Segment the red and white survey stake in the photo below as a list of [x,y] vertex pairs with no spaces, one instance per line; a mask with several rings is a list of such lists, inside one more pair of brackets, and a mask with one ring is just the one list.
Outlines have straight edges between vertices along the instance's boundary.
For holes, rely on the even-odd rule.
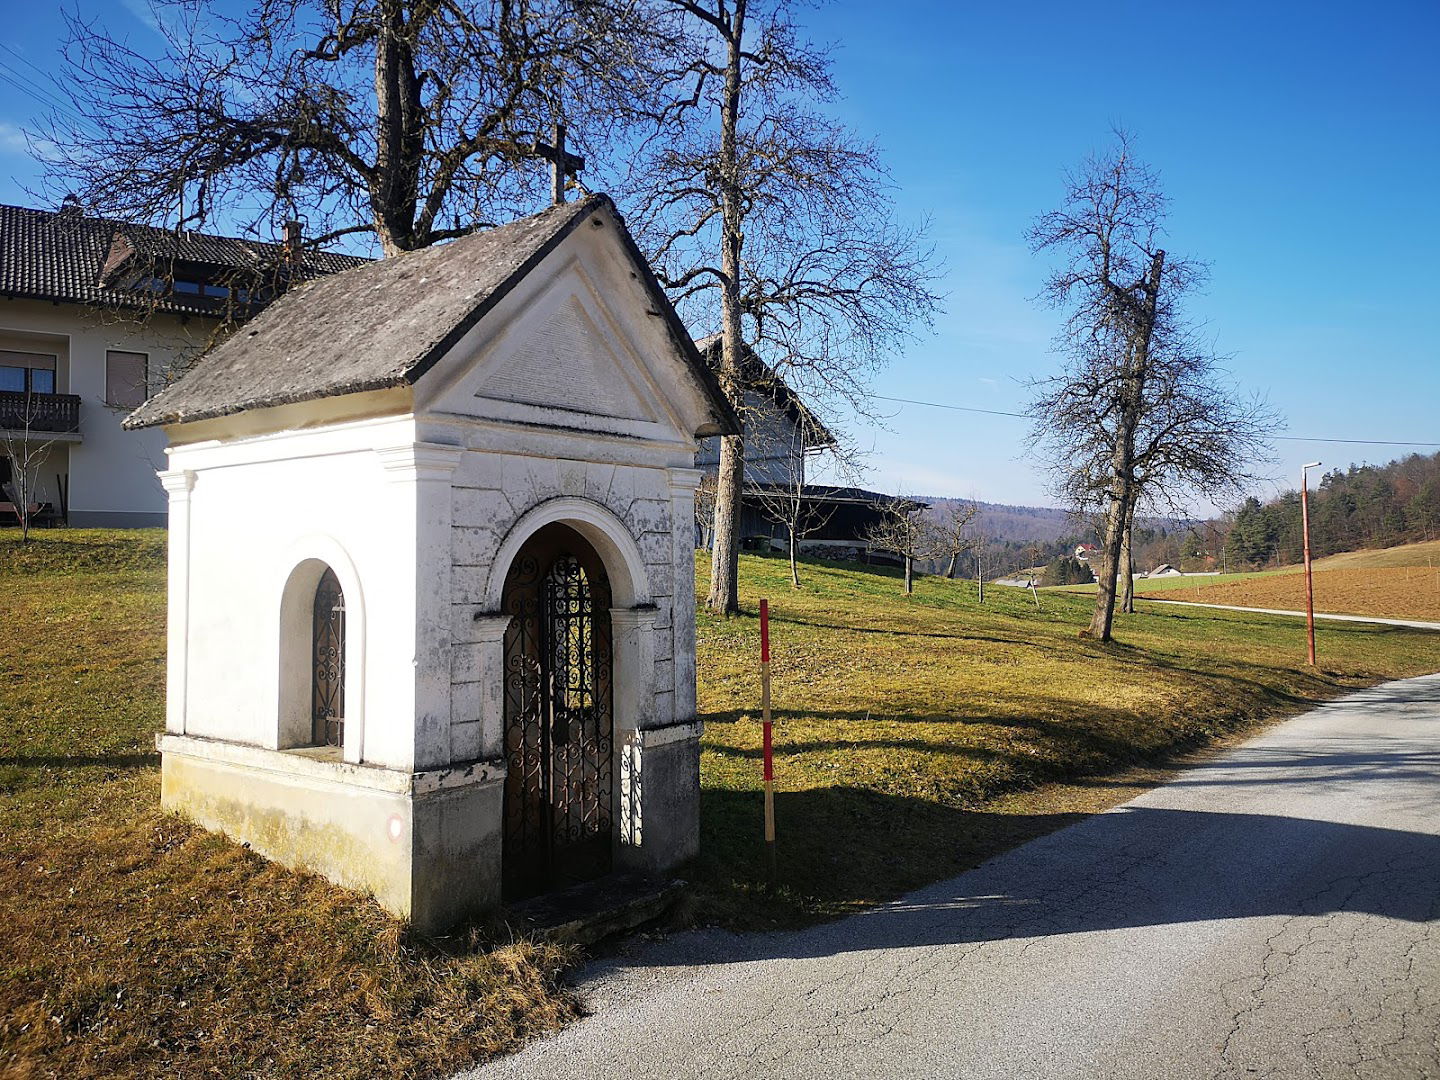
[[776,867],[772,732],[768,601],[761,599],[760,604],[761,656],[763,751],[764,808],[764,830],[768,871],[773,880]]

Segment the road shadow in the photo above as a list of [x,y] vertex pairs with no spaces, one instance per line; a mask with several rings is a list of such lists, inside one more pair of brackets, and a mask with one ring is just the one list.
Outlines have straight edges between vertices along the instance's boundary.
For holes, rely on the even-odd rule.
[[[1342,911],[1418,923],[1440,918],[1440,835],[1282,816],[1130,806],[1088,818],[993,859],[974,870],[845,919],[796,931],[748,933],[709,930],[676,936],[630,957],[614,956],[604,966],[686,966],[818,957],[875,950],[975,943],[1268,916],[1319,916]],[[843,847],[830,837],[803,832],[804,802],[835,799],[834,791],[796,793],[778,800],[777,817],[791,826],[781,838],[781,859],[823,860]],[[1014,830],[1057,828],[1080,816],[1057,815],[1011,822]],[[951,811],[957,841],[986,815]],[[854,862],[834,861],[829,868],[838,885],[857,871]],[[892,806],[902,820],[908,808]]]

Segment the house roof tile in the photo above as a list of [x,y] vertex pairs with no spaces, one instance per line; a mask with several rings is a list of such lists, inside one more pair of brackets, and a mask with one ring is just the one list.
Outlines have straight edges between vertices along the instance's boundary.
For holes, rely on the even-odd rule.
[[[0,295],[65,302],[151,308],[171,312],[213,316],[219,313],[216,302],[182,295],[157,296],[107,284],[103,279],[113,253],[128,246],[143,257],[169,262],[192,263],[224,270],[256,270],[275,265],[283,256],[282,245],[188,231],[178,232],[83,215],[77,208],[55,211],[0,205]],[[301,254],[300,277],[311,277],[335,273],[370,261],[360,257],[306,249]]]
[[[834,435],[773,368],[768,364],[750,347],[744,349],[745,376],[752,389],[769,395],[776,406],[795,424],[804,427],[807,447],[830,447],[837,443]],[[696,347],[713,370],[719,368],[722,336],[718,332],[696,339]]]

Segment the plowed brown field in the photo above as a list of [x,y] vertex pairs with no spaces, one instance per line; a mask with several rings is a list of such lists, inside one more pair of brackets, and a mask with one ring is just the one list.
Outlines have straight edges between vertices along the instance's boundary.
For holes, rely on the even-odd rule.
[[[1315,610],[1319,612],[1433,620],[1440,621],[1440,569],[1410,566],[1320,570],[1314,572]],[[1304,576],[1300,573],[1275,574],[1205,586],[1166,589],[1162,598],[1262,608],[1303,610],[1305,603]]]

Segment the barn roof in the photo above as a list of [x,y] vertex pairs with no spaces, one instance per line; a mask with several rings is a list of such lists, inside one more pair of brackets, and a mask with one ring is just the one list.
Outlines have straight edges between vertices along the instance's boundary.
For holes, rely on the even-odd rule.
[[[133,266],[138,274],[143,266],[173,267],[175,263],[205,267],[222,276],[227,272],[261,273],[280,264],[285,257],[282,245],[184,230],[168,230],[85,215],[77,206],[55,211],[0,205],[0,296],[148,309],[173,313],[216,316],[224,306],[214,299],[175,293],[161,295],[125,286],[122,266]],[[300,251],[297,277],[308,278],[335,273],[368,262],[364,258],[314,250]]]
[[[802,428],[807,440],[807,447],[832,447],[837,440],[825,425],[771,366],[761,359],[754,349],[746,344],[743,354],[743,375],[750,389],[771,398],[778,409],[798,427]],[[719,369],[722,335],[715,333],[696,340],[696,346],[712,370]]]
[[205,356],[186,375],[133,413],[124,423],[129,428],[196,421],[253,409],[415,383],[583,221],[598,210],[608,211],[619,225],[618,234],[708,405],[715,433],[727,433],[739,426],[737,418],[607,196],[595,193],[581,201],[552,207],[536,215],[439,245],[387,258],[293,288],[244,328]]

